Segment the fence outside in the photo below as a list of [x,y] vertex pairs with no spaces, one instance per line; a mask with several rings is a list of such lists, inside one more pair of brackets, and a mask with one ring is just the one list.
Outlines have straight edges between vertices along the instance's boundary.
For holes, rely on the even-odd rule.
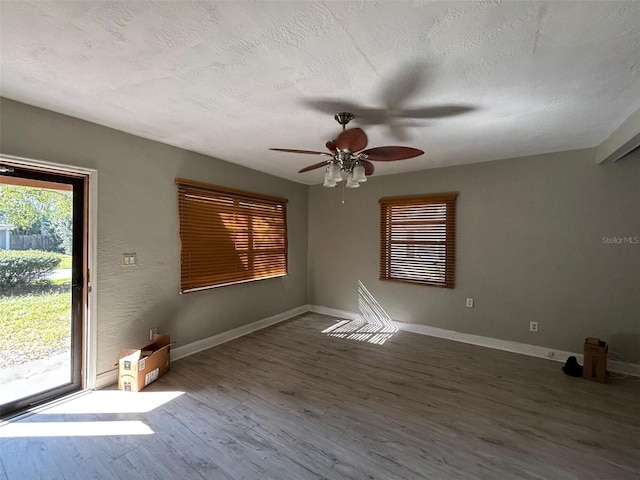
[[10,248],[13,250],[37,250],[52,251],[55,247],[52,236],[34,234],[30,235],[16,235],[10,234]]

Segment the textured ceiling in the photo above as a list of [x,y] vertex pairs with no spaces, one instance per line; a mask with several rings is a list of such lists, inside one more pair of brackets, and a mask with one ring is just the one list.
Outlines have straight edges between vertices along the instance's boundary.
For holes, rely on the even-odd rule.
[[[369,146],[404,144],[424,149],[426,156],[400,162],[375,164],[379,175],[593,146],[598,144],[640,106],[640,2],[337,2],[185,2],[29,1],[1,2],[1,92],[3,96],[202,153],[299,182],[319,183],[323,172],[295,173],[302,167],[320,161],[318,157],[267,151],[272,147],[324,150],[324,143],[341,131],[332,117],[334,106],[351,106],[369,137]],[[437,118],[402,118],[407,114]]]

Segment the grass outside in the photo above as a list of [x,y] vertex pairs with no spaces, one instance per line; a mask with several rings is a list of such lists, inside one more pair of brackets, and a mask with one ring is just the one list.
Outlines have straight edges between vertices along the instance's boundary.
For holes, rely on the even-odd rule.
[[72,268],[72,255],[58,254],[62,262],[58,265],[57,269],[68,269]]
[[67,288],[59,288],[52,291],[11,296],[0,296],[0,364],[0,368],[6,368],[46,357],[69,350],[70,346],[71,302],[71,291]]
[[[6,295],[0,295],[0,365],[0,369],[20,365],[70,350],[71,302],[70,279],[64,278],[35,283],[22,293],[16,292]],[[56,269],[71,269],[72,255],[58,254],[61,261]]]

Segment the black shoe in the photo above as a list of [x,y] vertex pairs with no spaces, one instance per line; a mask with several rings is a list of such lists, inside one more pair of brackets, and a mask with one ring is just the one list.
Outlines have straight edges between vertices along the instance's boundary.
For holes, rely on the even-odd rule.
[[565,374],[575,377],[583,377],[583,366],[579,365],[575,356],[570,356],[567,360],[565,364],[562,368]]

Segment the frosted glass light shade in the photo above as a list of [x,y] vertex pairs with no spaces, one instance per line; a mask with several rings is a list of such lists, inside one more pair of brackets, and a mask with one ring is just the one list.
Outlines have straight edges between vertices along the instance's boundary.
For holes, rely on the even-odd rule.
[[337,164],[332,164],[329,168],[329,179],[334,182],[340,182],[342,181],[341,172],[340,166]]
[[347,181],[345,185],[346,188],[357,188],[360,186],[359,182],[355,181],[353,177],[353,174],[350,172],[347,177]]
[[353,169],[353,180],[360,183],[368,181],[366,177],[364,166],[360,165],[356,165]]
[[335,181],[333,181],[330,177],[330,172],[327,170],[324,175],[324,180],[323,187],[325,187],[329,188],[334,187],[337,185]]

